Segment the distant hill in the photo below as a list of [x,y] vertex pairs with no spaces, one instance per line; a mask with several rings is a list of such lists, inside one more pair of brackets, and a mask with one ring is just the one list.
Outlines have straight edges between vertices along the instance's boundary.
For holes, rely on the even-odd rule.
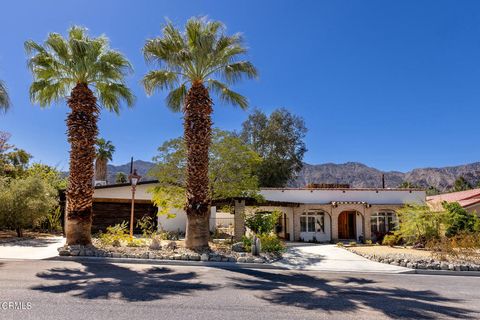
[[340,183],[350,184],[351,187],[382,187],[382,174],[385,174],[385,181],[386,187],[398,187],[402,182],[407,181],[417,186],[425,188],[433,186],[441,191],[448,191],[453,185],[455,180],[461,175],[475,187],[480,181],[480,162],[457,166],[438,168],[420,168],[404,173],[396,171],[390,171],[384,172],[357,162],[349,162],[344,164],[335,164],[331,163],[316,165],[304,164],[304,167],[297,177],[288,185],[292,187],[302,187],[309,183]]
[[[480,162],[457,166],[437,168],[419,168],[405,173],[397,171],[382,171],[357,162],[349,162],[342,164],[336,164],[330,163],[314,165],[305,163],[303,168],[296,178],[289,183],[289,187],[303,187],[310,183],[331,183],[348,184],[352,187],[362,188],[365,187],[382,187],[382,174],[385,174],[385,179],[386,187],[398,187],[402,182],[407,181],[424,188],[433,186],[441,191],[448,191],[453,185],[456,178],[462,176],[475,187],[480,181]],[[134,166],[142,177],[142,181],[155,179],[146,174],[155,164],[151,162],[138,160],[134,162]],[[123,172],[128,175],[130,171],[130,163],[118,166],[108,165],[108,183],[114,183],[116,172]]]
[[[148,171],[154,166],[153,162],[144,161],[140,160],[136,160],[134,163],[134,168],[137,169],[137,173],[142,177],[141,181],[151,180],[155,178],[147,175]],[[116,166],[114,165],[108,165],[108,175],[107,180],[109,184],[115,183],[115,177],[116,173],[121,172],[125,173],[128,176],[130,173],[130,162],[125,164]]]

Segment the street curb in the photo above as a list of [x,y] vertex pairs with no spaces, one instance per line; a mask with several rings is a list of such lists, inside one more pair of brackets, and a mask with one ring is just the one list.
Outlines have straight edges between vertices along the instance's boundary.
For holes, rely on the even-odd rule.
[[75,256],[57,256],[44,260],[67,261],[81,261],[96,262],[141,264],[160,265],[187,266],[210,267],[228,268],[249,269],[265,269],[288,270],[292,270],[287,268],[276,266],[270,264],[248,263],[222,262],[206,261],[171,260],[166,260],[130,258],[120,258],[98,257],[91,257],[85,256],[81,257]]
[[323,270],[301,269],[288,268],[269,264],[242,263],[228,262],[217,262],[211,261],[205,262],[199,261],[177,260],[162,260],[150,259],[128,258],[91,257],[85,256],[81,257],[75,256],[58,256],[45,259],[43,260],[66,261],[82,261],[100,263],[104,262],[111,263],[137,264],[156,265],[188,266],[207,267],[212,267],[230,269],[263,269],[288,271],[307,272],[343,273],[364,273],[373,274],[412,275],[416,274],[421,275],[463,276],[480,277],[480,272],[476,271],[461,271],[441,270],[419,269],[410,269],[406,271],[398,272],[365,271],[341,270]]
[[414,270],[416,274],[425,275],[434,275],[455,276],[467,276],[480,277],[480,272],[478,271],[461,271],[443,270],[423,269],[412,269]]

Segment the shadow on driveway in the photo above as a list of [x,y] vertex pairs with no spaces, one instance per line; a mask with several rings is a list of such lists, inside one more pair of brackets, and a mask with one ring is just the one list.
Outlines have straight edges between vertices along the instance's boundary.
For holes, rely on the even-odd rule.
[[392,318],[429,319],[436,319],[441,317],[471,319],[473,311],[447,304],[461,303],[461,300],[445,298],[430,290],[411,290],[397,287],[387,288],[380,286],[373,280],[360,277],[345,277],[332,280],[328,280],[306,274],[298,273],[279,274],[250,269],[231,269],[230,271],[237,273],[238,277],[230,277],[235,288],[255,292],[256,296],[273,304],[327,312],[351,312],[358,311],[364,307],[368,307],[385,315]]
[[53,268],[46,272],[38,273],[36,277],[51,281],[51,284],[36,286],[31,289],[53,293],[70,293],[74,296],[87,299],[105,299],[114,298],[129,301],[149,301],[162,299],[172,295],[187,295],[197,291],[213,290],[216,286],[197,282],[191,282],[197,278],[196,272],[187,272],[181,273],[165,267],[154,267],[147,270],[139,271],[113,264],[107,263],[100,264],[96,263],[80,262],[84,268]]
[[0,247],[10,247],[14,246],[25,247],[47,247],[53,244],[54,244],[58,243],[60,238],[56,237],[57,238],[36,238],[24,239],[19,239],[15,241],[12,241],[0,243]]

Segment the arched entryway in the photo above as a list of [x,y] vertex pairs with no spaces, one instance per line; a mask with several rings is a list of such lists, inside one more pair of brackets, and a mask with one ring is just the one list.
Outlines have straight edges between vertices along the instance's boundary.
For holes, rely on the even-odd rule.
[[363,236],[363,218],[357,211],[352,210],[352,211],[342,211],[338,217],[338,239],[346,239],[359,240],[359,236]]

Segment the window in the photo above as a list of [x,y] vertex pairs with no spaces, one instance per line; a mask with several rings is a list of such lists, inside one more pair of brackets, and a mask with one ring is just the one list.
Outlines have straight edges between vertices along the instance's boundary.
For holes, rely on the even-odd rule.
[[303,232],[324,232],[324,213],[316,211],[307,211],[300,216],[300,231]]
[[372,235],[379,234],[385,234],[394,230],[397,226],[397,218],[395,213],[393,212],[379,212],[371,216],[371,229]]

